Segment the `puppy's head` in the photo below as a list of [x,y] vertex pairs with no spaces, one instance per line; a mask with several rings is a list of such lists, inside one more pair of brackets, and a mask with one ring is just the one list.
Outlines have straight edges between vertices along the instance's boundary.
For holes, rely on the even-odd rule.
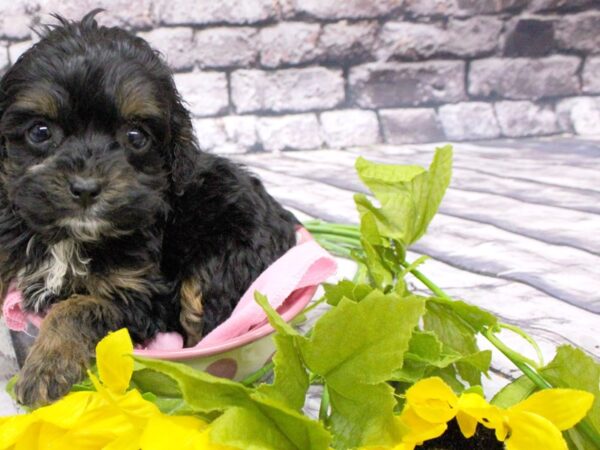
[[180,190],[186,170],[185,156],[196,150],[189,115],[181,103],[168,68],[146,42],[120,29],[99,27],[94,19],[95,11],[79,22],[69,22],[58,17],[60,25],[46,28],[41,40],[21,57],[0,81],[0,134],[2,138],[1,177],[11,206],[33,231],[49,239],[59,239],[66,236],[89,241],[130,233],[137,229],[153,225],[168,209],[169,192]]

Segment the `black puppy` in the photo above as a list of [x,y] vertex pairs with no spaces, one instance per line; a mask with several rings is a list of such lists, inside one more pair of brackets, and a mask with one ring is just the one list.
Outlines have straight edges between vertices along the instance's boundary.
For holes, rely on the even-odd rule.
[[39,406],[58,398],[82,378],[96,343],[111,330],[127,327],[136,342],[144,342],[160,331],[176,330],[184,334],[190,346],[229,316],[241,295],[259,273],[294,244],[296,220],[265,192],[261,182],[227,160],[199,151],[188,114],[175,87],[170,70],[146,42],[121,29],[97,26],[94,11],[77,23],[58,18],[61,24],[45,28],[42,39],[21,57],[0,82],[0,132],[1,136],[0,189],[0,276],[3,296],[12,281],[23,293],[25,310],[47,315],[22,370],[15,390],[21,403]]

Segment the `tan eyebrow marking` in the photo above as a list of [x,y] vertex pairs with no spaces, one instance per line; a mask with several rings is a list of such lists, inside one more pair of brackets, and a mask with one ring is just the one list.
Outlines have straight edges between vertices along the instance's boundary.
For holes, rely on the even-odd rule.
[[117,92],[117,102],[121,116],[127,119],[139,117],[161,117],[163,114],[160,106],[150,89],[144,84],[136,80],[128,80],[121,84]]
[[18,93],[15,101],[13,104],[16,108],[28,110],[52,119],[58,119],[59,106],[53,95],[48,91],[40,87],[35,87]]

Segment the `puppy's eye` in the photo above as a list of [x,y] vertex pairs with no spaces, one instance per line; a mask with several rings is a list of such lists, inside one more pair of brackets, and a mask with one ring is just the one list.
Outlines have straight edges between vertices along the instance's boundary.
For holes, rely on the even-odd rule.
[[50,127],[45,123],[41,122],[34,125],[26,132],[30,141],[35,144],[40,144],[48,140],[52,137],[52,133]]
[[149,138],[147,134],[142,130],[138,128],[134,128],[127,131],[127,140],[131,147],[137,150],[140,150],[145,148],[149,142]]

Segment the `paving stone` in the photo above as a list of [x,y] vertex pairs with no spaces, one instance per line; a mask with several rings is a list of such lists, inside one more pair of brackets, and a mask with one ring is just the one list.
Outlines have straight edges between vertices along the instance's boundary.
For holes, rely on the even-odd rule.
[[378,29],[378,23],[374,21],[367,21],[355,22],[342,21],[334,23],[323,25],[318,46],[319,59],[340,64],[353,64],[367,62],[373,59],[373,49]]
[[518,18],[509,22],[504,48],[503,56],[518,57],[534,57],[545,56],[553,52],[556,47],[556,43],[554,37],[554,20],[541,17],[534,17],[530,18]]
[[245,27],[234,28],[230,27],[217,27],[197,31],[194,40],[194,49],[193,56],[200,67],[207,68],[242,67],[251,65],[256,61],[258,53],[257,42],[258,32],[255,28]]
[[318,121],[315,114],[299,114],[297,115],[289,115],[277,117],[263,117],[258,119],[258,134],[263,148],[268,151],[275,151],[299,149],[311,149],[320,148],[323,142]]
[[559,101],[556,107],[559,123],[564,131],[574,132],[580,135],[600,135],[600,97],[576,97]]
[[489,103],[477,102],[466,102],[456,104],[444,105],[439,108],[438,115],[446,136],[449,139],[462,141],[467,140],[493,138],[500,136],[500,129],[492,107]]
[[273,19],[278,15],[277,0],[246,0],[242,1],[236,0],[197,0],[193,2],[186,0],[156,0],[156,8],[161,23],[173,25],[182,24],[189,24],[200,25],[220,23],[241,24],[252,24]]
[[321,28],[320,24],[299,22],[280,22],[278,24],[261,29],[260,34],[260,61],[263,66],[270,67],[276,67],[289,64],[296,64],[314,60],[318,54],[318,50],[317,46]]
[[193,46],[193,29],[185,27],[177,27],[173,28],[158,28],[148,32],[138,33],[138,36],[146,40],[154,48],[162,53],[170,67],[175,70],[184,70],[191,69],[194,65],[194,58],[192,50]]
[[211,72],[193,72],[191,73],[181,73],[174,76],[177,88],[183,99],[189,104],[189,108],[192,114],[199,117],[204,116],[216,115],[222,113],[228,109],[228,102],[227,81],[225,73]]
[[444,132],[433,108],[407,108],[403,109],[398,109],[380,110],[379,115],[383,131],[385,142],[391,144],[403,144],[440,141],[445,138]]
[[445,25],[441,23],[388,22],[382,27],[378,51],[379,58],[383,60],[408,58],[417,60],[437,55],[472,56],[479,56],[493,51],[497,48],[500,35],[503,25],[502,21],[496,18],[483,16],[464,20],[452,19]]
[[350,71],[349,80],[350,96],[354,104],[367,108],[390,108],[400,106],[413,106],[430,103],[456,102],[465,99],[464,73],[466,65],[461,61],[432,61],[420,63],[374,63],[353,67]]
[[400,9],[405,0],[345,0],[341,2],[338,0],[287,0],[286,8],[286,16],[307,16],[315,18],[328,20],[335,19],[350,19],[373,18],[385,15]]
[[554,134],[560,131],[557,121],[556,115],[552,107],[537,105],[528,101],[504,101],[499,102],[494,105],[499,124],[503,135],[511,137],[536,136]]
[[293,111],[302,111],[333,108],[344,100],[344,82],[341,70],[332,70],[321,67],[312,67],[300,69],[288,69],[271,72],[256,70],[239,70],[232,73],[231,78],[231,84],[232,100],[238,113],[268,110],[276,112]]
[[578,14],[564,15],[556,24],[556,40],[559,47],[568,50],[575,50],[585,52],[600,53],[600,11],[591,11]]
[[575,95],[580,92],[580,83],[577,75],[581,60],[575,56],[554,55],[549,57],[533,59],[523,58],[492,58],[473,61],[470,66],[469,75],[469,93],[474,96],[487,97],[502,97],[510,99],[533,99],[558,96]]
[[583,91],[587,93],[600,93],[600,57],[588,57],[585,62],[582,76],[583,84]]
[[340,110],[336,111],[325,112],[320,115],[321,125],[324,139],[327,146],[337,148],[372,145],[380,142],[379,129],[379,125],[376,113],[372,111],[358,110]]

